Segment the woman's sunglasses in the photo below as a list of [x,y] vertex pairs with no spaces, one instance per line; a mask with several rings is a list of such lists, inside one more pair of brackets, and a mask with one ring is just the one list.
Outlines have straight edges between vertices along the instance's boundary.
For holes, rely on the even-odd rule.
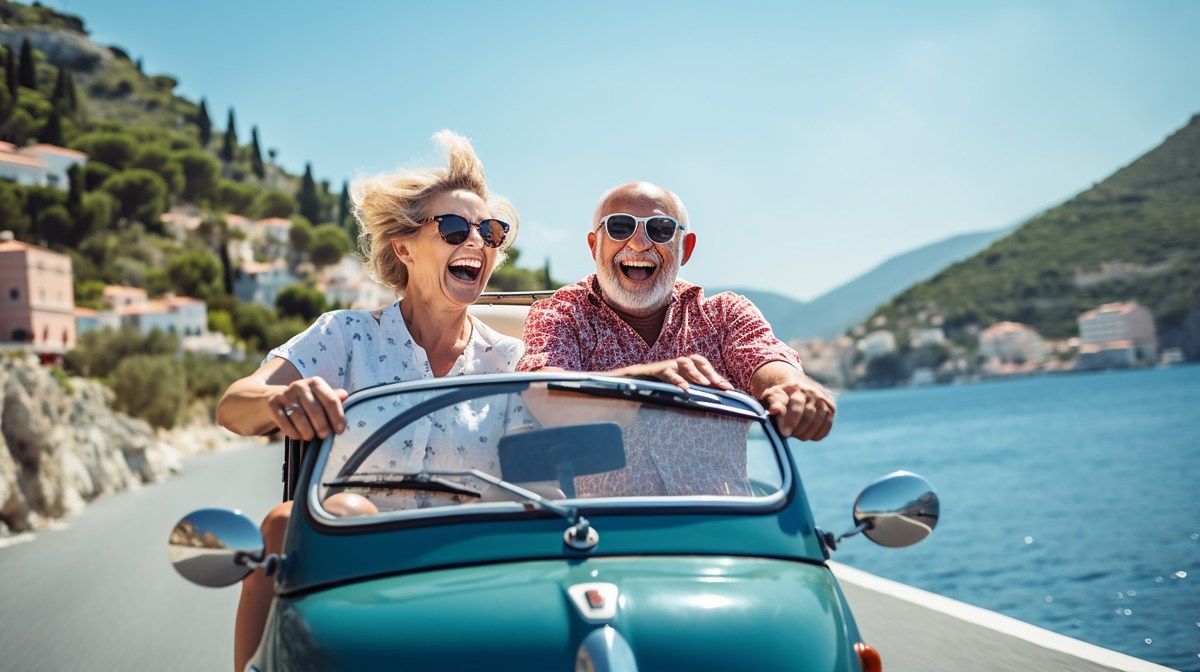
[[425,222],[438,221],[438,231],[442,239],[447,243],[456,246],[462,244],[469,238],[471,226],[477,227],[485,247],[498,248],[503,244],[510,227],[508,223],[495,219],[485,219],[476,224],[459,215],[451,214],[428,217]]
[[641,218],[625,213],[614,213],[606,216],[600,220],[600,226],[605,228],[609,237],[614,241],[624,241],[632,237],[635,233],[639,222],[644,225],[648,239],[657,244],[664,244],[670,242],[673,238],[677,229],[684,228],[677,220],[669,216],[659,215]]

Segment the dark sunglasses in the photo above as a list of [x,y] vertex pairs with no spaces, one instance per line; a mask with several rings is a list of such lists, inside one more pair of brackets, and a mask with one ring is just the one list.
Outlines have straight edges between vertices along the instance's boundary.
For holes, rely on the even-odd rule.
[[600,220],[600,227],[605,228],[609,237],[613,240],[618,242],[627,240],[634,235],[640,222],[644,225],[647,237],[652,243],[663,244],[670,242],[673,238],[677,229],[683,229],[682,224],[672,217],[659,215],[641,218],[625,213],[615,213],[606,216]]
[[425,222],[438,221],[438,231],[442,239],[447,243],[456,246],[462,244],[469,238],[471,226],[477,227],[485,247],[498,248],[503,244],[510,228],[508,223],[495,219],[485,219],[476,224],[459,215],[453,214],[428,217]]

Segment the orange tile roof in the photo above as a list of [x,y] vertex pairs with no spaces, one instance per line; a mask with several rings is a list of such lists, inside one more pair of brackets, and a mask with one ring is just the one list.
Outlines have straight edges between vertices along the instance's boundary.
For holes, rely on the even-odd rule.
[[99,312],[95,310],[78,306],[74,306],[74,314],[78,317],[90,317],[99,315]]
[[6,252],[21,251],[36,251],[43,252],[59,256],[66,256],[44,247],[16,240],[7,240],[5,241],[0,241],[0,251]]
[[271,227],[291,227],[293,223],[289,219],[277,217],[273,217],[256,221],[255,224],[258,226],[270,228]]
[[88,155],[83,152],[45,143],[41,143],[24,149],[24,151],[54,154],[79,158],[87,159]]
[[0,154],[0,163],[33,167],[40,168],[45,168],[44,162],[37,158],[33,157],[28,157],[20,154],[4,152]]

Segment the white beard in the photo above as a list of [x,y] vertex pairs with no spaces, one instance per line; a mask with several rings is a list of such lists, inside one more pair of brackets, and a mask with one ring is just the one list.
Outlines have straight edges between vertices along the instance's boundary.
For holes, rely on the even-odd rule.
[[[597,266],[597,279],[607,301],[621,310],[636,317],[646,317],[666,307],[671,299],[678,270],[668,273],[661,258],[655,255],[653,260],[658,266],[656,272],[658,276],[653,285],[648,291],[632,292],[622,286],[618,276],[621,272],[619,266],[623,256],[619,253],[611,265]],[[640,258],[636,255],[623,255],[625,259]]]

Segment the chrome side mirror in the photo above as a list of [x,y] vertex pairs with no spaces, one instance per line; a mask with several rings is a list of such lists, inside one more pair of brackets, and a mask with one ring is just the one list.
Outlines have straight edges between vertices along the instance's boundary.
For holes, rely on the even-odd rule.
[[201,509],[187,515],[177,523],[170,535],[168,547],[169,558],[175,568],[184,578],[198,585],[209,587],[224,587],[241,581],[263,560],[265,545],[259,526],[242,512],[225,509]]
[[867,486],[859,495],[854,506],[853,515],[856,525],[854,529],[838,537],[837,541],[861,532],[875,543],[888,547],[906,547],[921,541],[931,533],[938,522],[940,507],[939,498],[929,483],[919,475],[905,471],[896,471]]

